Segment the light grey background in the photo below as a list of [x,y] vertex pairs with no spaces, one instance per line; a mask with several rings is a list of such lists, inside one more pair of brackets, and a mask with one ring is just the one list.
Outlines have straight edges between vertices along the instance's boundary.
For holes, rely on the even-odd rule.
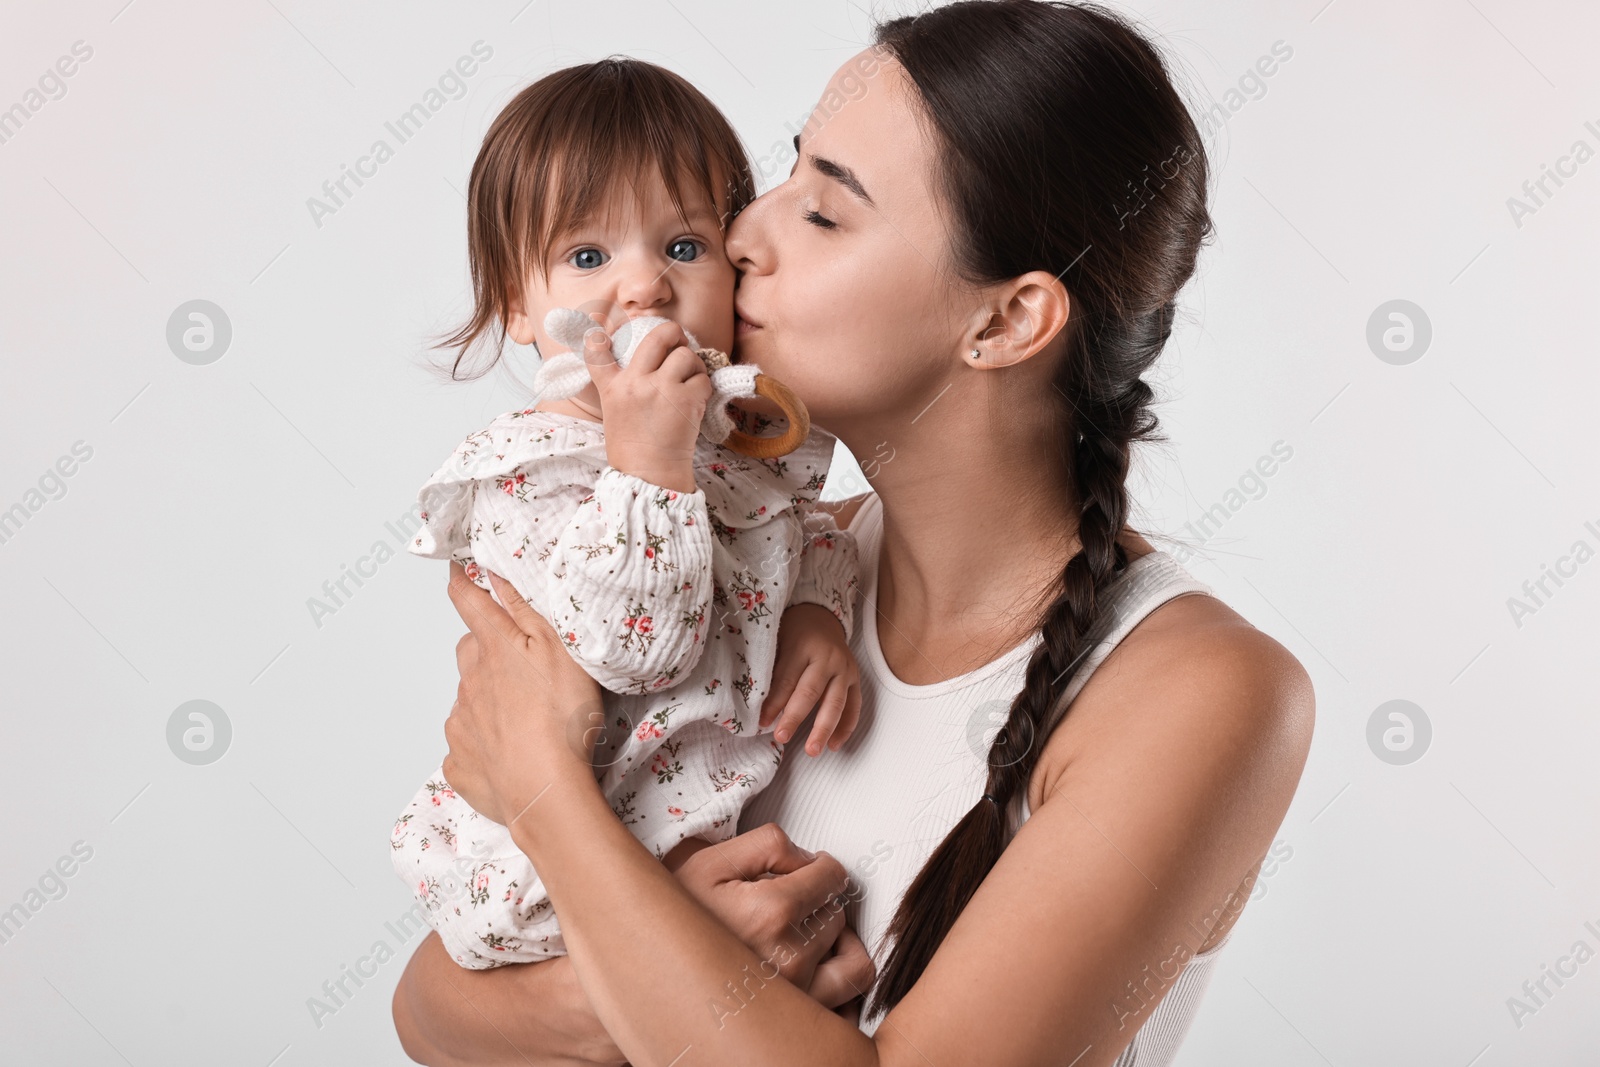
[[[33,1064],[399,1064],[388,1001],[409,949],[385,926],[410,906],[386,856],[390,821],[441,753],[459,625],[445,600],[443,565],[396,556],[319,626],[306,605],[409,509],[418,486],[466,432],[520,401],[512,377],[456,386],[426,370],[425,338],[451,327],[465,306],[463,200],[467,171],[486,123],[517,88],[551,68],[622,51],[683,71],[725,108],[757,158],[781,149],[833,69],[867,40],[867,0],[754,5],[718,0],[455,4],[111,1],[8,6],[0,46],[0,109],[14,105],[79,40],[94,53],[0,150],[1,509],[11,508],[80,440],[93,454],[0,548],[5,777],[0,910],[25,901],[78,841],[93,854],[0,948],[4,1059]],[[1519,626],[1507,602],[1581,540],[1600,549],[1593,323],[1600,160],[1588,161],[1519,220],[1506,202],[1580,140],[1600,150],[1599,16],[1592,5],[1481,0],[1162,3],[1137,7],[1176,55],[1199,108],[1219,102],[1278,41],[1293,51],[1213,135],[1218,231],[1159,376],[1169,445],[1143,454],[1136,485],[1141,520],[1233,606],[1296,652],[1317,683],[1316,744],[1263,895],[1247,908],[1180,1061],[1184,1065],[1591,1064],[1600,1045],[1600,961],[1588,961],[1518,1026],[1506,1001],[1581,940],[1600,950],[1595,644],[1600,562],[1588,561]],[[334,214],[314,221],[306,200],[357,158],[480,39],[494,56]],[[166,342],[168,316],[194,298],[215,302],[232,321],[231,347],[210,366],[179,361]],[[231,747],[211,765],[183,763],[167,748],[168,717],[189,700],[214,701],[231,722]],[[1379,360],[1366,341],[1373,310],[1396,298],[1414,302],[1432,323],[1431,347],[1406,366]],[[1395,766],[1368,748],[1369,717],[1396,698],[1414,702],[1433,727],[1424,757]],[[307,1003],[381,941],[399,952],[319,1026]],[[1293,452],[1251,496],[1229,494],[1278,441]],[[1220,503],[1221,529],[1187,526]]]

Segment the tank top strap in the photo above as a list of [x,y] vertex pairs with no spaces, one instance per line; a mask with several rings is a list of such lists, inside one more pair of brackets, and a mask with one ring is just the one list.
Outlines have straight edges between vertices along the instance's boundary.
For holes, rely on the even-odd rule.
[[[873,558],[882,527],[881,498],[875,493],[869,493],[858,508],[847,529],[857,540],[858,544],[862,549],[863,560]],[[873,550],[870,554],[868,548]]]
[[1153,611],[1175,598],[1187,595],[1215,595],[1210,587],[1196,579],[1167,552],[1155,550],[1132,561],[1124,572],[1105,591],[1101,619],[1088,637],[1089,651],[1058,699],[1046,725],[1046,737],[1058,722],[1066,708],[1084,687],[1093,673],[1123,639]]

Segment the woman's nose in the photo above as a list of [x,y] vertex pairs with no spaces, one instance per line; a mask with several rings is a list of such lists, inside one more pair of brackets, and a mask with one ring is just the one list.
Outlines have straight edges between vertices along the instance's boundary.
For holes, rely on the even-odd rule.
[[777,188],[756,198],[739,213],[730,224],[724,244],[727,256],[740,273],[763,273],[770,268],[769,242],[767,236],[770,210]]

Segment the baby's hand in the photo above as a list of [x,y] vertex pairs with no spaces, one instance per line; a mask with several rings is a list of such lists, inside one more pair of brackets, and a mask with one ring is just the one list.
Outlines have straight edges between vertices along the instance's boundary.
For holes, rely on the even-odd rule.
[[703,362],[687,345],[682,329],[675,323],[664,323],[649,332],[635,350],[626,368],[618,367],[603,329],[591,330],[585,341],[584,357],[601,398],[608,463],[616,469],[670,489],[693,493],[696,489],[693,464],[701,420],[715,389]]
[[779,743],[785,743],[820,700],[820,705],[805,747],[809,755],[818,756],[824,744],[836,751],[853,733],[860,714],[859,670],[839,621],[828,608],[803,602],[789,607],[782,616],[778,637],[778,648],[772,688],[763,703],[759,721],[763,728],[776,717],[774,736]]

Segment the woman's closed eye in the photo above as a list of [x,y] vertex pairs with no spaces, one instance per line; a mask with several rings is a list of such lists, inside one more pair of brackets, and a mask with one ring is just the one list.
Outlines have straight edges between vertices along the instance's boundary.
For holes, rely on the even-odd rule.
[[831,219],[824,216],[814,209],[809,209],[804,212],[803,217],[807,222],[824,229],[831,229],[836,228],[837,223]]

